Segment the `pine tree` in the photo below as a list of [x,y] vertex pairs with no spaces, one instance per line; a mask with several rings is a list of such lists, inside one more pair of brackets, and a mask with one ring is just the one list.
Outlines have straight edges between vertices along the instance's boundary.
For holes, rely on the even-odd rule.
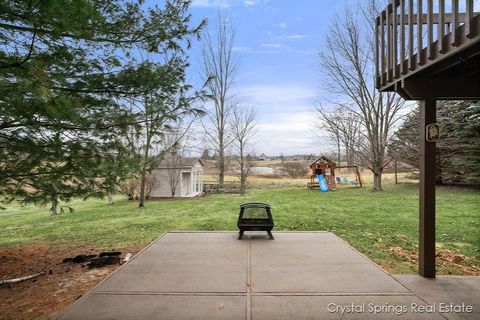
[[[440,126],[440,138],[436,145],[437,167],[437,182],[442,183],[469,183],[476,184],[480,183],[480,103],[468,101],[437,102],[437,122]],[[396,154],[398,160],[409,164],[417,168],[419,164],[419,116],[418,109],[414,109],[407,117],[403,124],[396,133],[396,138],[391,151]]]
[[59,200],[67,201],[73,197],[99,196],[105,192],[101,185],[109,178],[105,165],[118,150],[123,131],[138,120],[125,106],[128,100],[141,96],[146,92],[162,90],[176,84],[176,75],[185,65],[177,62],[184,58],[192,36],[197,36],[203,23],[194,29],[190,27],[190,16],[187,12],[190,1],[180,0],[167,1],[163,7],[144,8],[143,2],[73,0],[40,1],[20,0],[7,0],[0,3],[0,197],[5,201],[17,199],[23,202],[52,203],[52,215]]

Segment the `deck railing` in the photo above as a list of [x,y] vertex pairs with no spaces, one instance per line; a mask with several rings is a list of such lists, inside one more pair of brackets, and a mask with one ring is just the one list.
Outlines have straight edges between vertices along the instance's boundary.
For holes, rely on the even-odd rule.
[[480,35],[480,11],[480,0],[391,0],[387,7],[379,15],[376,20],[376,61],[375,65],[376,87],[381,90],[387,89],[402,78],[423,69],[432,63],[447,57],[460,49],[477,41]]

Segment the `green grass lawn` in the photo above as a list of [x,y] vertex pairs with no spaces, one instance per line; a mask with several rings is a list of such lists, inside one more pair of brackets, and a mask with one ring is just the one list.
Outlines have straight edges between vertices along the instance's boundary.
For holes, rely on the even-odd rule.
[[[144,246],[164,232],[175,230],[235,230],[239,204],[244,202],[259,201],[271,204],[276,225],[275,230],[301,231],[306,230],[323,230],[332,231],[388,270],[395,273],[416,273],[415,255],[417,251],[418,231],[418,193],[416,184],[398,185],[387,185],[383,193],[373,193],[368,188],[341,187],[335,192],[323,193],[301,189],[262,189],[250,190],[247,195],[213,195],[206,197],[191,199],[148,201],[145,209],[138,209],[136,203],[117,197],[114,205],[106,205],[104,200],[91,199],[85,202],[78,200],[68,204],[77,210],[73,213],[65,213],[55,217],[49,216],[48,209],[32,206],[22,207],[10,204],[6,210],[0,210],[0,247],[28,246],[41,244],[61,246],[77,246],[104,249],[124,249]],[[444,255],[461,254],[467,257],[463,263],[469,271],[480,271],[480,190],[440,187],[437,193],[437,241],[439,249]],[[463,274],[462,267],[446,259],[437,259],[440,273]]]

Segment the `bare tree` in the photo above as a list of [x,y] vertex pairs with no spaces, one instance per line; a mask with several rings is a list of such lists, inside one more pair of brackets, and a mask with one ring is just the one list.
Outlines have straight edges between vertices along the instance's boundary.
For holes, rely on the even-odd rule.
[[336,143],[337,149],[337,162],[339,166],[341,162],[341,149],[342,143],[340,138],[341,134],[340,127],[338,126],[338,122],[339,116],[337,112],[333,111],[334,112],[329,112],[323,108],[321,104],[316,104],[315,108],[317,119],[318,121],[314,124],[318,129],[325,130],[330,133],[333,137]]
[[161,181],[158,175],[154,172],[150,172],[145,178],[145,199],[149,199],[153,190],[159,185]]
[[[139,120],[137,125],[132,127],[133,134],[126,137],[128,142],[131,146],[133,152],[137,153],[140,159],[138,174],[140,180],[139,193],[139,208],[144,207],[147,194],[147,178],[152,171],[164,157],[168,153],[173,150],[186,133],[197,116],[203,115],[203,110],[191,106],[195,101],[203,96],[203,91],[197,92],[190,96],[186,96],[187,91],[192,88],[188,85],[178,85],[169,93],[157,93],[147,94],[142,102],[132,101],[132,108],[136,109],[137,116]],[[190,121],[190,124],[181,131],[181,125],[182,119]],[[166,138],[175,133],[176,140],[170,140]]]
[[134,177],[127,179],[123,180],[120,184],[120,189],[123,194],[127,196],[128,200],[134,200],[138,193],[139,181],[138,177]]
[[340,150],[343,145],[345,152],[345,158],[348,166],[353,166],[355,163],[355,158],[357,151],[362,139],[361,132],[361,123],[355,113],[351,112],[350,109],[340,105],[332,111],[328,111],[320,105],[315,107],[319,123],[315,124],[319,127],[324,128],[333,135],[337,143],[338,163],[340,163]]
[[242,195],[245,193],[247,180],[250,174],[251,169],[253,166],[253,160],[250,155],[251,151],[252,138],[255,132],[256,118],[256,113],[254,108],[242,108],[238,107],[234,109],[231,124],[233,136],[233,146],[237,155],[237,163],[239,168],[240,192]]
[[223,15],[219,13],[217,19],[217,24],[214,30],[206,31],[203,36],[204,40],[202,50],[202,58],[203,62],[202,77],[206,83],[208,94],[213,104],[213,108],[207,111],[204,126],[207,137],[214,148],[217,155],[217,165],[219,172],[219,186],[222,187],[224,183],[225,167],[225,152],[232,140],[228,133],[228,125],[232,110],[235,104],[232,100],[231,90],[237,68],[237,64],[233,50],[235,39],[235,30],[231,23]]
[[168,181],[172,198],[175,197],[176,193],[181,177],[181,173],[180,173],[178,168],[182,165],[183,159],[181,155],[177,153],[175,153],[169,159],[169,163],[168,161],[169,166],[167,170],[168,172]]
[[[137,177],[132,177],[123,180],[119,184],[121,193],[127,196],[128,200],[140,199],[139,198],[140,184],[141,180]],[[159,185],[160,181],[159,176],[152,172],[145,176],[145,199],[149,199],[152,191]]]
[[281,172],[286,175],[292,178],[300,178],[305,177],[308,173],[308,164],[304,161],[290,161],[282,163]]
[[325,88],[328,92],[336,95],[337,99],[342,99],[336,102],[343,106],[356,116],[360,124],[360,139],[356,144],[354,152],[367,163],[374,176],[374,191],[382,191],[381,179],[383,170],[390,160],[387,155],[386,151],[392,136],[392,129],[400,117],[400,112],[404,104],[404,100],[394,93],[380,93],[376,91],[373,80],[374,50],[375,37],[374,28],[374,18],[378,13],[376,0],[371,0],[368,4],[352,10],[346,7],[342,16],[336,16],[331,22],[326,40],[326,47],[318,54],[318,60],[326,79]]
[[341,133],[340,138],[345,147],[345,154],[347,165],[351,166],[355,165],[356,151],[358,147],[362,145],[362,137],[360,134],[361,126],[361,122],[355,114],[344,108],[340,108],[339,111],[340,116],[340,120],[338,124]]
[[[175,142],[175,146],[170,152],[164,161],[167,168],[168,178],[168,183],[170,190],[172,198],[175,197],[178,186],[181,178],[181,174],[179,168],[184,164],[185,156],[185,146],[184,142],[185,138],[181,138],[178,133],[169,136],[166,140],[166,144],[169,145]],[[188,141],[188,136],[186,138]]]

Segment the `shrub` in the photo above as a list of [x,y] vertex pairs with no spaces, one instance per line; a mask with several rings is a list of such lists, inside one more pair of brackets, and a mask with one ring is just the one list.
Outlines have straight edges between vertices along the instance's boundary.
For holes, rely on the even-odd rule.
[[140,180],[137,178],[131,178],[126,180],[125,180],[120,183],[120,189],[121,193],[127,196],[128,200],[134,200],[135,198],[138,194],[140,184]]
[[290,161],[292,162],[284,162],[281,167],[279,171],[283,174],[293,178],[299,178],[304,177],[306,176],[308,172],[308,168],[306,163],[302,161],[294,161],[296,162]]

